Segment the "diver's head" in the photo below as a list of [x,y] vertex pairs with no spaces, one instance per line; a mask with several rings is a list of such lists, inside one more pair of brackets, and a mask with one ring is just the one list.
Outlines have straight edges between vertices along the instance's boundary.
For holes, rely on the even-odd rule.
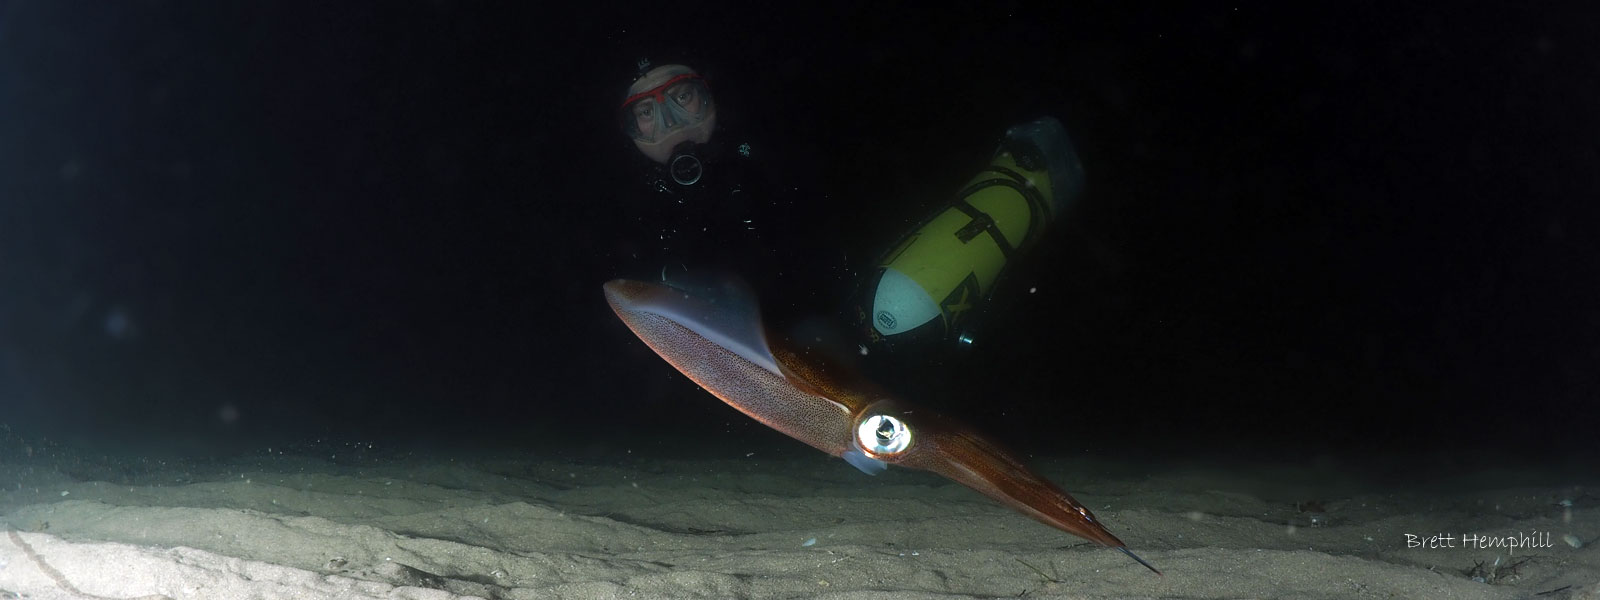
[[621,106],[620,116],[624,132],[629,135],[641,152],[658,163],[667,164],[673,158],[675,149],[686,142],[703,144],[709,141],[716,122],[715,106],[709,88],[703,78],[693,70],[683,65],[665,65],[648,70],[632,83]]

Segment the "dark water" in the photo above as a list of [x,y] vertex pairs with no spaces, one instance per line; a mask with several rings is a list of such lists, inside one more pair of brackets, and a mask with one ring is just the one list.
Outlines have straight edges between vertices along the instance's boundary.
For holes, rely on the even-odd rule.
[[691,63],[710,79],[722,114],[717,143],[749,143],[760,169],[806,217],[782,224],[795,245],[771,249],[775,270],[831,275],[785,281],[788,312],[833,314],[876,256],[981,168],[1005,127],[1048,113],[1065,122],[1087,169],[1088,193],[1005,278],[973,348],[902,356],[888,383],[1034,454],[1380,455],[1386,449],[1547,461],[1591,452],[1600,363],[1600,250],[1594,240],[1600,184],[1600,64],[1586,15],[1520,9],[1358,10],[1240,7],[1184,9],[999,7],[936,14],[911,6],[865,10],[636,7],[622,10],[420,3],[0,2],[0,422],[34,436],[103,441],[162,441],[208,453],[247,451],[283,438],[401,441],[613,452],[622,447],[676,453],[798,447],[704,395],[638,343],[605,307],[599,285],[617,276],[649,277],[633,215],[647,166],[617,129],[614,112],[640,58]]

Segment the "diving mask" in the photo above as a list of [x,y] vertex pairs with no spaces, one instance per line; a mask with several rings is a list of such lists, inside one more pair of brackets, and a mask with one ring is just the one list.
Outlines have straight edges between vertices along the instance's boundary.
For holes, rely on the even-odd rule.
[[684,142],[707,143],[715,126],[715,107],[710,90],[704,79],[690,68],[680,65],[665,65],[651,70],[634,82],[621,106],[620,116],[624,132],[630,136],[642,153],[659,163],[667,164],[677,146]]

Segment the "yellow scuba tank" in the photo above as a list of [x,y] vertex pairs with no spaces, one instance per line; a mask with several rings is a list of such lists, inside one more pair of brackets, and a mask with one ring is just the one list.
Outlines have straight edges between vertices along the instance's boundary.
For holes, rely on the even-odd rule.
[[877,264],[857,304],[857,319],[868,342],[894,346],[955,339],[962,344],[972,343],[964,331],[977,306],[991,295],[994,283],[1010,262],[1039,239],[1048,224],[1083,192],[1083,169],[1061,123],[1051,116],[1008,129],[989,165],[969,181],[951,201],[898,242]]

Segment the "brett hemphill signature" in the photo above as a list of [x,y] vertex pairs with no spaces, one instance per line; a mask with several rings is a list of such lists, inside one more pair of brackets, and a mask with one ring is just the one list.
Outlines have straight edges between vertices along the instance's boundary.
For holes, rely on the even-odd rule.
[[1450,534],[1440,533],[1429,535],[1404,534],[1407,548],[1469,548],[1478,549],[1507,548],[1512,555],[1518,549],[1553,547],[1550,532],[1541,532],[1534,529],[1526,533],[1518,533],[1507,535],[1490,535],[1475,533]]

